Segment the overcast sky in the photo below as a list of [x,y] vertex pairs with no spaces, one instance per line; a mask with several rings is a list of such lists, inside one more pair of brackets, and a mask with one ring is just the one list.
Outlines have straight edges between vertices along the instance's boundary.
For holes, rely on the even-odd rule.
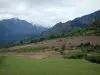
[[20,19],[27,20],[28,22],[37,23],[41,25],[47,26],[51,26],[50,27],[59,22],[65,22],[69,20],[71,20],[77,17],[91,13],[100,9],[100,0],[0,0],[0,20],[5,19],[16,17],[18,17]]

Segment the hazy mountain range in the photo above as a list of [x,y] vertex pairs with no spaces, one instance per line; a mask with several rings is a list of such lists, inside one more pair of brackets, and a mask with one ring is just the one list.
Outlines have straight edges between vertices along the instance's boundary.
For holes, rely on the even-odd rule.
[[37,35],[41,35],[38,37],[42,37],[46,38],[52,36],[59,36],[66,35],[73,31],[74,30],[87,27],[89,25],[96,19],[100,19],[100,10],[99,10],[95,12],[81,17],[76,18],[73,20],[68,21],[64,23],[60,22],[55,25],[52,27],[48,29],[48,28],[38,25],[40,26],[37,25],[34,25],[24,20],[19,20],[21,19],[16,18],[1,20],[0,23],[0,44],[3,44],[10,43],[17,40],[22,40],[27,39],[31,37],[37,37]]
[[16,40],[21,40],[26,39],[32,36],[33,37],[38,36],[36,35],[42,34],[40,33],[48,28],[46,28],[41,26],[35,25],[31,25],[33,24],[26,22],[28,21],[17,19],[19,18],[13,18],[11,19],[7,19],[0,21],[0,42],[1,44],[5,44]]
[[[100,19],[100,10],[99,10],[95,12],[81,17],[76,18],[73,20],[68,21],[64,23],[60,22],[55,25],[51,28],[46,31],[42,32],[42,36],[44,37],[55,36],[67,35],[68,34],[73,30],[74,30],[86,27],[92,23],[95,19]],[[67,14],[66,13],[66,15],[67,15]]]

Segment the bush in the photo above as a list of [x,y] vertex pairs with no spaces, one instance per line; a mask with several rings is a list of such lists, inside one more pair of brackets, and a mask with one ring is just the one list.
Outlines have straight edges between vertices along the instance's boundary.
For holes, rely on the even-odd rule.
[[81,59],[86,57],[86,54],[81,52],[76,51],[72,52],[74,51],[70,52],[67,52],[64,57],[64,58],[73,59]]
[[85,47],[81,47],[82,51],[85,52],[95,52],[94,46],[92,45]]
[[95,45],[94,48],[96,52],[100,53],[100,45]]
[[59,51],[60,50],[59,47],[54,47],[52,48],[56,51]]
[[61,47],[60,53],[63,55],[65,55],[64,51],[66,50],[66,45],[64,43]]
[[100,53],[95,53],[97,54],[91,54],[86,57],[86,61],[87,59],[88,61],[100,64]]
[[77,47],[80,48],[81,48],[82,52],[98,52],[99,54],[100,50],[100,45],[93,45],[89,43],[84,44],[82,43]]

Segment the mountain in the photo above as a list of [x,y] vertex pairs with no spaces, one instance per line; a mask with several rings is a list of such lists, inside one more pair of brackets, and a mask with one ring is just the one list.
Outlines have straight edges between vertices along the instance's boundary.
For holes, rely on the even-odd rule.
[[78,29],[74,31],[72,31],[72,32],[67,35],[69,36],[81,36],[79,35],[84,36],[88,36],[92,35],[93,37],[93,35],[98,36],[100,36],[100,19],[96,20],[91,24],[85,28]]
[[4,44],[17,40],[22,40],[27,39],[27,38],[32,36],[33,37],[38,36],[36,35],[42,34],[40,33],[48,28],[46,28],[41,26],[33,25],[32,24],[27,22],[28,21],[17,19],[19,18],[11,18],[13,19],[9,19],[1,20],[0,23],[0,44]]
[[87,27],[89,25],[96,19],[100,18],[100,10],[99,10],[95,12],[81,17],[75,18],[74,20],[70,20],[70,21],[64,23],[60,22],[55,25],[51,28],[46,31],[44,31],[41,35],[44,37],[57,36],[67,35],[69,33],[73,30],[74,30]]

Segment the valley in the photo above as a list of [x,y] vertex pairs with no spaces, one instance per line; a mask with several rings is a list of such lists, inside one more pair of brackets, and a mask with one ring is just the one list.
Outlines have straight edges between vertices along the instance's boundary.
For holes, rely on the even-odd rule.
[[[75,18],[74,20],[63,23],[62,22],[58,23],[52,27],[51,28],[47,28],[40,26],[36,26],[31,24],[26,21],[18,19],[14,19],[14,18],[1,21],[0,22],[0,47],[0,75],[99,75],[100,73],[100,18],[99,20],[100,14],[100,10],[98,11],[97,11],[88,15],[83,16],[79,18]],[[99,19],[95,19],[96,16]],[[7,26],[10,25],[11,25],[11,27]]]

